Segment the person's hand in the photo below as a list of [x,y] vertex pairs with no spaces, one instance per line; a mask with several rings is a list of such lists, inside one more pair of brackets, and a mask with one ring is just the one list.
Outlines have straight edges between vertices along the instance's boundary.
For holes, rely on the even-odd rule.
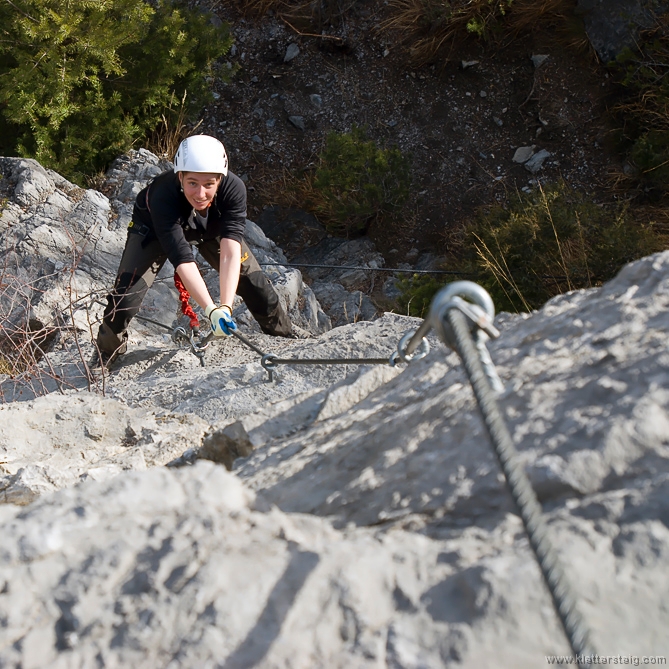
[[237,326],[232,317],[231,312],[231,308],[227,305],[217,306],[213,303],[205,308],[205,315],[210,321],[213,334],[218,337],[230,336],[231,332],[237,330]]

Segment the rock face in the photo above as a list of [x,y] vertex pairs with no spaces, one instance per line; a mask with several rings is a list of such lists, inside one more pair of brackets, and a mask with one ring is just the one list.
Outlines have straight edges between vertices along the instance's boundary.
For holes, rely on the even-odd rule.
[[72,485],[84,479],[103,480],[129,469],[142,470],[148,467],[166,464],[180,455],[203,436],[209,424],[193,415],[172,415],[161,412],[132,409],[122,402],[86,392],[70,393],[65,396],[51,394],[31,402],[0,405],[0,459],[0,502],[21,505],[28,504],[41,494]]
[[268,207],[260,216],[259,225],[266,234],[276,240],[286,252],[290,262],[298,265],[309,279],[313,292],[330,317],[335,327],[364,320],[373,320],[380,314],[367,293],[371,293],[379,276],[373,270],[384,266],[384,259],[370,239],[362,238],[350,240],[329,236],[323,227],[313,215],[298,209],[283,210],[278,207]]
[[[17,341],[23,339],[30,322],[32,330],[61,334],[74,329],[90,337],[104,306],[103,299],[113,282],[125,241],[127,224],[130,220],[135,197],[151,178],[171,165],[145,150],[141,150],[116,160],[101,187],[104,193],[80,188],[33,161],[14,158],[0,158],[0,169],[3,197],[7,198],[0,219],[0,245],[5,257],[1,271],[0,313],[5,335]],[[295,325],[307,334],[323,332],[330,328],[330,321],[297,270],[278,266],[269,273]],[[174,272],[168,261],[159,275],[154,289],[147,296],[139,314],[170,326],[178,312],[177,294],[170,279]],[[283,254],[253,222],[247,221],[247,239],[251,248],[261,262],[285,262]],[[137,320],[132,323],[131,335],[166,332],[162,328]],[[241,301],[235,309],[235,316],[244,323],[256,324]],[[211,283],[217,283],[213,270],[208,278]]]
[[[0,587],[0,667],[309,667],[514,667],[531,669],[570,652],[497,464],[459,358],[430,334],[431,354],[409,365],[279,365],[278,380],[269,383],[258,352],[231,338],[208,348],[204,368],[187,349],[178,349],[159,332],[137,329],[119,368],[102,378],[87,375],[75,345],[66,335],[29,378],[5,378],[0,413]],[[669,251],[630,264],[604,287],[562,295],[532,314],[496,318],[502,336],[488,346],[506,389],[497,399],[547,518],[550,534],[600,656],[632,658],[668,656],[669,449]],[[277,339],[242,328],[257,349],[282,358],[388,358],[402,335],[420,321],[387,313],[376,320],[351,323],[306,340]]]
[[[2,666],[31,668],[110,667],[200,667],[443,667],[472,652],[480,657],[477,639],[467,623],[512,607],[522,654],[501,650],[497,659],[537,658],[558,634],[548,606],[542,606],[537,569],[531,561],[515,558],[510,550],[491,570],[483,566],[495,554],[474,531],[462,543],[482,564],[461,570],[449,544],[408,532],[337,531],[320,518],[255,509],[251,492],[220,466],[201,464],[175,473],[164,469],[121,476],[102,484],[83,484],[25,508],[0,510],[4,542],[0,550],[0,614],[2,618]],[[519,528],[511,518],[498,539],[512,543]],[[516,578],[535,591],[528,601],[518,601]],[[545,628],[536,636],[527,633],[537,608]],[[503,643],[506,630],[488,629],[489,642]]]

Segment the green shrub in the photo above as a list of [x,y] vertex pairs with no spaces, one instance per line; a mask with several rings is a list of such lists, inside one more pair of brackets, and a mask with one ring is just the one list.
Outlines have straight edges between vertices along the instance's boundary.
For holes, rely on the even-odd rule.
[[318,166],[306,189],[306,204],[320,219],[331,233],[347,235],[364,232],[373,221],[389,221],[401,215],[402,209],[409,197],[411,184],[408,158],[397,148],[382,149],[372,140],[367,140],[365,133],[361,128],[354,128],[350,133],[340,134],[332,132],[327,135],[324,149],[320,155]]
[[162,0],[149,4],[141,0],[15,0],[0,4],[0,99],[6,101],[0,108],[16,139],[14,149],[20,155],[33,158],[80,183],[85,175],[95,173],[157,127],[174,96],[180,100],[187,90],[191,110],[198,109],[210,96],[205,78],[211,74],[212,61],[226,53],[232,43],[227,25],[214,27],[207,16],[170,0]]
[[640,176],[643,182],[653,189],[657,189],[660,193],[666,192],[669,187],[669,129],[646,131],[635,141],[629,153],[629,157],[640,172]]
[[487,2],[471,3],[476,6],[475,13],[467,20],[466,27],[467,31],[485,39],[490,35],[491,31],[495,29],[500,19],[505,16],[512,4],[514,0],[487,0]]
[[553,296],[569,290],[596,286],[613,277],[624,264],[664,248],[667,240],[652,226],[636,223],[625,206],[599,206],[586,194],[575,191],[562,182],[547,189],[521,196],[507,209],[496,207],[483,211],[467,228],[461,257],[452,260],[448,269],[462,272],[462,276],[444,280],[424,275],[416,275],[398,280],[398,286],[402,292],[397,307],[399,312],[418,317],[425,317],[434,296],[443,285],[458,278],[474,280],[489,291],[498,311],[525,311],[538,308]]
[[611,65],[611,69],[621,88],[621,99],[613,109],[619,123],[622,149],[637,170],[637,174],[642,184],[648,189],[663,195],[669,191],[669,80],[667,73],[669,66],[669,16],[658,17],[656,29],[645,34],[634,49],[625,49]]
[[586,194],[573,190],[562,182],[554,186],[520,198],[507,210],[497,206],[479,217],[468,230],[463,267],[477,267],[480,283],[489,291],[498,309],[516,311],[535,309],[555,295],[572,289],[596,286],[609,279],[625,264],[662,248],[662,241],[652,228],[635,222],[624,206],[608,207],[596,205]]
[[398,311],[403,314],[416,317],[423,318],[427,316],[431,302],[435,295],[447,282],[443,280],[439,280],[432,276],[420,274],[414,274],[408,277],[402,277],[397,282],[397,286],[401,293],[398,299]]

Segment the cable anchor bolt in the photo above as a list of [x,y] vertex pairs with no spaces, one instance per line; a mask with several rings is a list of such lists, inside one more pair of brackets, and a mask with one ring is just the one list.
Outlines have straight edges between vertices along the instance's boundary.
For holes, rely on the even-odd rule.
[[205,367],[204,358],[205,352],[209,345],[212,334],[210,333],[204,336],[202,336],[198,328],[194,326],[191,330],[189,341],[192,353],[198,358],[202,367]]
[[191,329],[190,333],[182,326],[178,326],[172,330],[171,339],[180,348],[189,347],[191,352],[199,359],[201,366],[204,366],[204,354],[209,345],[210,341],[211,335],[201,336],[197,327]]
[[277,367],[278,366],[275,361],[279,358],[274,354],[269,353],[264,355],[263,355],[260,362],[262,366],[267,372],[269,377],[268,382],[272,383],[275,379],[275,375]]
[[493,389],[498,393],[503,391],[504,387],[485,344],[488,340],[499,337],[500,333],[493,323],[495,312],[492,299],[486,290],[477,284],[469,281],[459,281],[450,284],[438,292],[431,305],[428,317],[433,327],[443,342],[453,350],[458,350],[455,335],[447,317],[448,312],[452,309],[458,309],[466,318],[486,375]]

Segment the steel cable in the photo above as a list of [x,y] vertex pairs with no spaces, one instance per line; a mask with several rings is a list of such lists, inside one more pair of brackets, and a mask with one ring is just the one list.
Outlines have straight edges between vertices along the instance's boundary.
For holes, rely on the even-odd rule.
[[323,359],[309,358],[300,359],[300,358],[285,359],[275,358],[271,355],[271,364],[298,365],[334,365],[339,364],[343,365],[352,364],[357,364],[361,365],[366,364],[390,364],[389,358],[327,358]]
[[[518,459],[518,455],[498,405],[493,391],[485,374],[465,315],[455,308],[450,308],[444,317],[452,328],[456,341],[458,353],[462,360],[483,417],[484,424],[507,482],[510,493],[518,509],[531,545],[553,600],[555,608],[571,647],[577,657],[595,654],[590,645],[589,632],[577,608],[575,599],[567,582],[563,570],[549,536],[542,509],[528,478]],[[584,666],[580,661],[578,666]]]
[[473,277],[477,275],[475,273],[446,270],[425,270],[397,268],[374,267],[356,266],[294,263],[258,262],[262,266],[271,266],[301,268],[312,268],[338,270],[359,270],[379,272],[420,274],[429,274],[461,276],[468,276]]
[[[379,272],[436,275],[446,275],[475,278],[481,275],[479,273],[454,270],[428,270],[397,268],[358,266],[314,264],[301,263],[259,262],[259,266],[271,267],[308,268],[319,269],[342,270],[358,270],[372,272]],[[557,281],[565,281],[577,278],[581,279],[587,278],[579,275],[569,277],[565,275],[536,275],[541,279],[549,279]]]
[[249,340],[237,330],[234,330],[230,333],[237,338],[248,347],[262,357],[264,358],[265,354],[261,349],[256,346]]

